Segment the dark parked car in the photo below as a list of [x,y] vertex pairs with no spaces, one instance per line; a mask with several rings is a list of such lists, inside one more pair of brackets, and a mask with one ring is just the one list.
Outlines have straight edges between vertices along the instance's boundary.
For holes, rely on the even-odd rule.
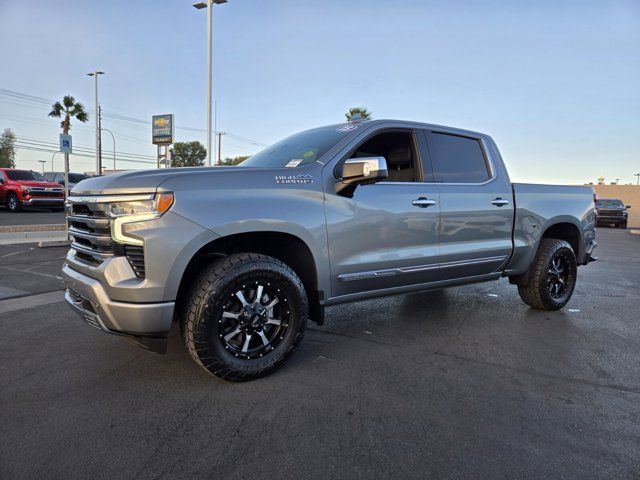
[[[43,174],[45,179],[51,182],[57,183],[64,186],[64,172],[47,172]],[[69,172],[69,185],[68,190],[70,191],[76,184],[85,179],[90,178],[90,176],[85,174],[79,173],[75,173]]]
[[598,221],[598,225],[612,225],[616,227],[626,228],[627,224],[628,214],[627,209],[631,208],[630,205],[625,206],[623,202],[619,199],[596,199],[596,208]]

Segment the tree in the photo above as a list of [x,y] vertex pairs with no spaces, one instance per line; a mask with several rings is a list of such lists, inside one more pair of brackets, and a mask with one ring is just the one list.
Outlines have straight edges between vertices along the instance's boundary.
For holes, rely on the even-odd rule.
[[73,96],[65,95],[61,104],[59,101],[52,105],[52,110],[48,115],[55,118],[64,118],[61,122],[61,127],[64,134],[68,134],[71,127],[71,118],[75,118],[82,123],[88,122],[88,115],[85,110],[83,105],[79,102],[76,102]]
[[228,157],[226,158],[222,161],[222,165],[229,166],[235,166],[239,164],[248,158],[250,157],[248,156],[238,156],[232,158]]
[[176,142],[170,150],[171,154],[171,167],[180,167],[203,166],[206,155],[206,148],[198,141],[192,141],[190,142]]
[[15,136],[13,132],[9,129],[5,129],[3,133],[0,137],[0,168],[15,168]]
[[[357,119],[364,120],[368,120],[372,119],[372,112],[368,111],[366,107],[351,107],[345,115],[348,122]],[[359,119],[357,115],[357,114],[359,114]]]

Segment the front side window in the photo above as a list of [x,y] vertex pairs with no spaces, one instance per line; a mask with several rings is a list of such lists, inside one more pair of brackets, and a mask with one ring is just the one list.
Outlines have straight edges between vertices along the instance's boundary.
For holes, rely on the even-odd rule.
[[334,126],[313,129],[295,134],[268,147],[238,165],[242,167],[246,166],[272,168],[287,167],[296,167],[313,163],[349,134],[351,130]]
[[44,179],[41,175],[37,173],[32,171],[22,170],[5,170],[6,174],[9,179],[15,181],[44,181]]
[[350,158],[378,157],[384,157],[387,163],[388,176],[387,181],[394,182],[412,182],[419,181],[419,172],[417,168],[416,151],[411,131],[387,131],[375,135],[364,142],[357,149]]
[[481,183],[487,181],[490,176],[482,149],[479,140],[473,138],[434,132],[427,132],[428,146],[432,161],[434,170],[435,181],[445,183]]

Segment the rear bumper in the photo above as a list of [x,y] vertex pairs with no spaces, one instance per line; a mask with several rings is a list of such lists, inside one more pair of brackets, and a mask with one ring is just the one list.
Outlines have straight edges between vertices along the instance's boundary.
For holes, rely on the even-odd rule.
[[161,353],[166,352],[166,337],[172,325],[175,302],[147,303],[132,303],[113,301],[99,282],[72,269],[65,264],[62,271],[63,280],[67,287],[65,298],[67,302],[75,312],[81,316],[88,324],[107,333],[127,336],[148,349]]

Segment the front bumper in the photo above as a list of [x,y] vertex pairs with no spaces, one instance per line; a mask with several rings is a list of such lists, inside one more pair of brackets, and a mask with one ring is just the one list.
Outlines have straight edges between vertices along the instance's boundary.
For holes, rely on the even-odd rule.
[[159,353],[164,353],[166,349],[166,337],[172,325],[175,302],[147,303],[131,303],[115,301],[110,298],[100,283],[96,280],[80,273],[64,265],[62,272],[63,280],[67,287],[65,299],[72,309],[82,317],[90,325],[107,333],[126,336],[142,346]]
[[586,265],[590,263],[591,262],[596,261],[599,259],[597,257],[593,256],[594,251],[598,244],[596,240],[594,239],[590,241],[590,242],[586,249],[585,254],[585,260],[584,265]]
[[53,206],[63,208],[64,206],[64,197],[56,198],[45,198],[47,197],[41,198],[33,197],[28,200],[21,200],[20,202],[22,206]]

